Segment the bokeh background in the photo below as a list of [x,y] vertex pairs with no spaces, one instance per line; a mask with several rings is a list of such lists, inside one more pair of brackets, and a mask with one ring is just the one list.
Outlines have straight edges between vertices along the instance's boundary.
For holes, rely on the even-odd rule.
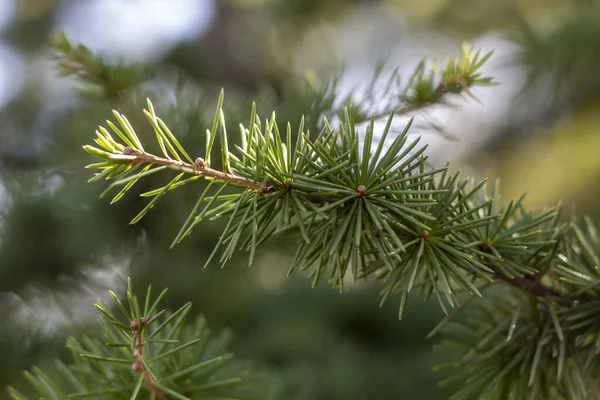
[[[294,237],[284,237],[265,246],[250,269],[243,254],[222,271],[215,264],[206,270],[201,268],[216,241],[222,222],[206,224],[173,251],[167,248],[204,186],[189,185],[170,194],[137,226],[127,224],[146,202],[132,194],[115,206],[98,199],[103,184],[86,184],[91,172],[82,168],[92,160],[81,150],[115,107],[135,121],[147,95],[191,154],[200,153],[221,86],[226,88],[226,110],[231,126],[248,120],[251,100],[256,100],[263,117],[276,110],[279,120],[297,125],[302,113],[316,126],[315,93],[306,87],[320,88],[345,65],[333,98],[349,94],[360,99],[360,86],[369,82],[380,59],[406,76],[424,56],[441,60],[459,54],[461,41],[496,53],[485,69],[501,86],[474,90],[481,102],[456,101],[453,108],[436,106],[429,114],[417,117],[443,128],[443,132],[421,129],[433,161],[440,164],[449,159],[468,176],[499,178],[505,201],[528,191],[527,205],[539,209],[562,202],[567,213],[590,214],[597,220],[600,191],[600,2],[589,0],[133,0],[0,0],[0,388],[23,381],[22,370],[66,355],[63,346],[67,334],[94,333],[94,300],[105,297],[109,287],[122,294],[126,276],[132,276],[137,287],[171,288],[166,304],[175,307],[192,300],[196,312],[205,314],[214,329],[232,328],[236,353],[273,377],[272,397],[279,399],[444,399],[449,394],[435,385],[437,377],[431,369],[445,358],[431,350],[435,341],[424,338],[441,317],[437,305],[412,299],[401,323],[397,318],[398,298],[379,308],[378,286],[368,283],[349,285],[344,295],[322,283],[315,290],[301,273],[286,278]],[[149,79],[116,103],[81,87],[75,79],[57,77],[47,40],[57,30],[103,54],[108,62],[138,63]],[[162,177],[140,182],[138,192],[160,186]],[[134,123],[141,132],[148,127]]]

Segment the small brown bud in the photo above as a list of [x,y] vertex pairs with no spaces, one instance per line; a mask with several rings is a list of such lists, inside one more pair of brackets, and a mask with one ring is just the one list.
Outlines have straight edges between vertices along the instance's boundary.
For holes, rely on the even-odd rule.
[[140,353],[138,349],[135,349],[133,353],[133,355],[135,358],[139,358],[140,357]]
[[146,326],[148,322],[148,318],[146,317],[141,317],[140,320],[139,320],[142,327]]
[[426,239],[430,237],[430,232],[427,230],[423,230],[422,234],[421,235],[422,238]]
[[198,157],[195,161],[195,165],[200,169],[204,169],[206,167],[206,163],[205,160],[200,157]]
[[138,362],[136,362],[132,364],[131,368],[132,370],[137,372],[141,370],[142,368],[141,364]]
[[123,155],[136,155],[136,150],[130,147],[125,147],[122,152]]
[[130,326],[132,329],[133,330],[137,330],[139,326],[138,322],[137,320],[133,320],[132,322],[131,320]]

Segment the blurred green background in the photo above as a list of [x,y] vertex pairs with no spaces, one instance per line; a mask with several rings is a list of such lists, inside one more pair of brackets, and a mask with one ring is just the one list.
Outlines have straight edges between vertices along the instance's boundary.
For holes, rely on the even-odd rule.
[[[217,239],[222,222],[204,225],[173,251],[168,247],[204,185],[189,185],[171,193],[139,225],[127,225],[146,202],[132,194],[112,207],[98,197],[105,187],[85,182],[92,175],[82,167],[93,161],[81,149],[116,107],[131,119],[138,130],[148,133],[140,111],[147,95],[191,154],[201,154],[204,130],[210,125],[219,89],[225,87],[229,126],[248,121],[251,101],[256,100],[263,118],[276,109],[279,121],[290,121],[295,128],[302,114],[307,114],[309,127],[318,125],[319,94],[306,90],[305,78],[319,87],[345,64],[338,91],[353,94],[353,86],[368,82],[381,56],[405,76],[424,55],[440,60],[458,53],[463,40],[496,54],[484,71],[502,85],[474,91],[483,104],[459,100],[455,109],[435,108],[427,117],[442,125],[451,137],[425,131],[432,159],[438,164],[450,159],[469,176],[501,178],[504,200],[528,191],[528,205],[539,208],[553,205],[562,199],[567,211],[599,216],[595,202],[600,194],[600,2],[587,0],[331,0],[0,0],[0,315],[0,387],[21,382],[23,369],[63,356],[66,335],[89,331],[95,320],[93,302],[110,288],[122,294],[126,276],[132,276],[138,289],[170,287],[166,301],[172,308],[192,300],[196,312],[205,314],[212,328],[230,327],[235,334],[234,351],[274,377],[273,396],[279,399],[444,399],[449,394],[436,387],[432,367],[444,360],[425,336],[441,318],[437,305],[411,299],[403,321],[397,321],[397,297],[379,308],[378,286],[368,282],[349,286],[343,296],[323,282],[315,290],[301,273],[285,278],[295,239],[289,236],[265,245],[251,269],[243,254],[226,268],[201,268]],[[152,78],[115,104],[94,93],[82,95],[75,79],[57,77],[47,43],[52,32],[59,30],[104,55],[109,62],[137,62]],[[137,187],[137,193],[159,186],[164,178],[154,176]]]

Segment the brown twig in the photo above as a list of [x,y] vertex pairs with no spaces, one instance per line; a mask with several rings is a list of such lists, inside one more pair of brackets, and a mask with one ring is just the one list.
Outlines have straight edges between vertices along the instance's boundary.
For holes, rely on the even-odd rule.
[[241,177],[210,168],[202,158],[197,158],[194,164],[187,163],[182,161],[159,157],[152,155],[130,147],[126,147],[123,151],[123,155],[134,156],[135,158],[131,159],[131,163],[147,163],[166,166],[172,168],[180,169],[190,173],[194,173],[201,176],[208,177],[220,180],[245,187],[250,190],[254,190],[260,193],[267,193],[275,190],[271,185],[255,183],[254,181],[247,178]]
[[543,284],[539,281],[535,275],[527,275],[520,277],[511,277],[506,275],[493,263],[488,263],[485,265],[492,269],[496,278],[535,296],[545,298],[549,298],[563,305],[570,305],[575,300],[562,294],[554,289]]
[[[550,299],[561,305],[566,306],[572,305],[574,301],[582,299],[562,294],[553,288],[547,286],[541,282],[541,276],[538,274],[533,274],[513,277],[506,275],[494,262],[487,262],[486,266],[492,270],[496,279],[500,280],[520,289],[521,290],[537,297]],[[481,245],[480,250],[487,253],[490,253],[490,249],[488,245]]]
[[160,399],[162,396],[162,391],[154,385],[152,377],[143,360],[144,352],[143,330],[149,320],[145,317],[141,317],[140,319],[131,321],[130,326],[135,336],[135,347],[133,355],[136,361],[132,366],[133,370],[140,373],[143,377],[147,387],[153,394],[155,399]]

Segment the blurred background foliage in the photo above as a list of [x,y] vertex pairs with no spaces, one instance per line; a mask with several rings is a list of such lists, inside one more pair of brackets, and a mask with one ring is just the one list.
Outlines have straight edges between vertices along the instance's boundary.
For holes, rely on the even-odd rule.
[[[436,387],[432,366],[442,362],[425,336],[441,317],[437,305],[411,301],[402,322],[397,321],[397,302],[390,301],[380,310],[378,292],[368,283],[349,286],[344,296],[324,284],[313,290],[305,276],[286,277],[291,239],[286,236],[262,249],[256,266],[248,270],[244,258],[225,269],[200,269],[216,241],[221,223],[206,224],[175,250],[167,249],[204,185],[188,185],[172,193],[138,225],[127,224],[146,202],[132,195],[113,206],[97,199],[104,187],[87,184],[89,156],[80,149],[117,107],[144,135],[150,133],[141,113],[146,96],[188,150],[202,151],[204,129],[210,126],[219,89],[225,86],[228,121],[248,121],[252,99],[264,118],[276,109],[278,119],[296,125],[304,113],[314,130],[322,113],[331,110],[333,98],[353,93],[353,86],[368,83],[381,56],[402,73],[411,70],[423,55],[442,59],[459,53],[461,40],[497,53],[484,73],[495,77],[502,86],[474,91],[484,105],[460,101],[455,109],[436,109],[430,114],[454,140],[439,134],[427,134],[432,159],[439,164],[448,159],[471,175],[501,177],[505,200],[527,190],[529,207],[553,206],[560,199],[580,214],[588,213],[597,218],[600,174],[600,2],[588,0],[420,0],[145,0],[0,0],[0,313],[0,387],[20,382],[22,369],[48,363],[52,357],[63,356],[66,335],[87,331],[94,321],[93,301],[112,288],[122,294],[127,274],[140,287],[170,287],[169,309],[192,300],[195,311],[206,315],[212,328],[229,327],[235,332],[235,352],[273,375],[275,399],[442,399],[449,395]],[[80,85],[74,78],[58,78],[48,41],[57,29],[105,56],[106,63],[138,63],[134,73],[116,76],[124,90],[108,92]],[[345,64],[338,86],[328,93],[320,89]],[[160,177],[140,182],[138,193],[160,185]]]

